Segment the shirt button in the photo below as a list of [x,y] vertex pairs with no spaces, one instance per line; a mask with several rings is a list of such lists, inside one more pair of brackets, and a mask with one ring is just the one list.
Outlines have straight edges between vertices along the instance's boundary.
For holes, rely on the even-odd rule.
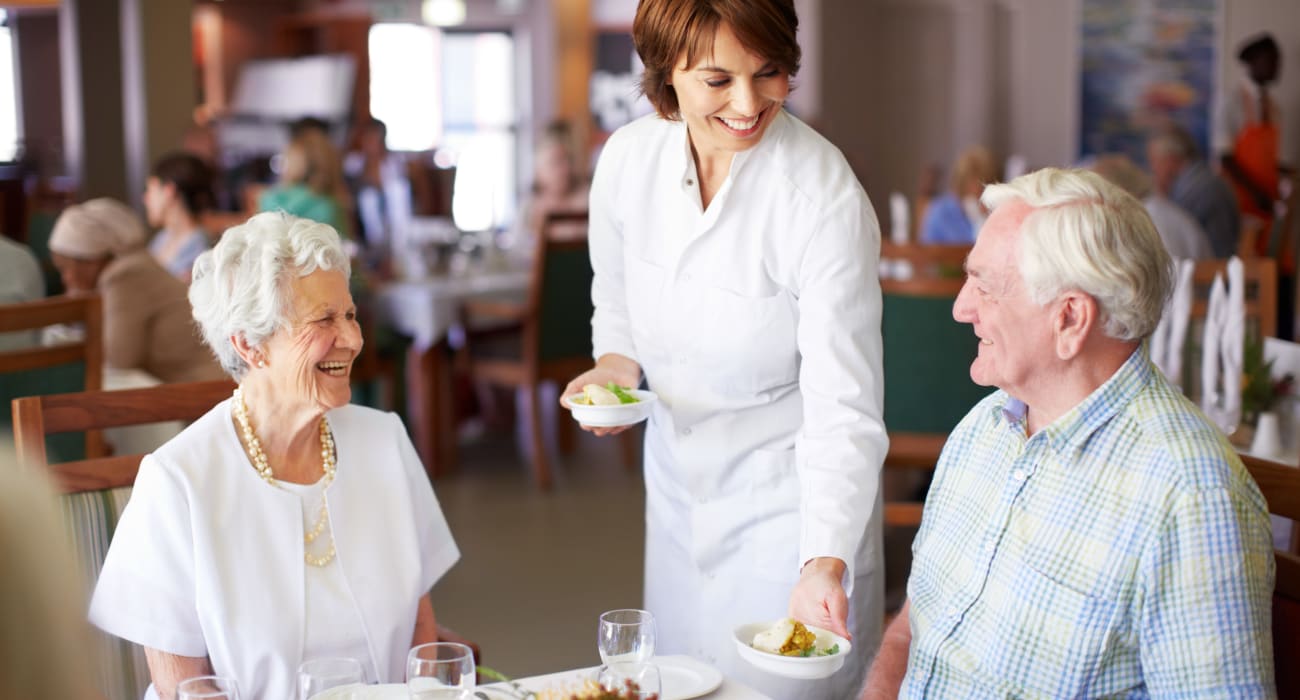
[[1018,469],[1013,472],[1013,478],[1017,481],[1024,481],[1027,477],[1026,471]]
[[685,437],[691,435],[692,431],[691,428],[687,427],[688,428],[683,428],[681,431],[681,435]]
[[688,178],[684,180],[684,185],[688,187],[693,186],[695,184],[693,179],[692,178]]

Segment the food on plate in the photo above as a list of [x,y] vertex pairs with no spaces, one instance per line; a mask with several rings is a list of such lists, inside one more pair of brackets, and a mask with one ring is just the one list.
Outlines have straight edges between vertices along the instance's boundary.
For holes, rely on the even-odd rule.
[[[613,690],[602,688],[595,680],[587,679],[578,688],[550,689],[541,691],[537,696],[537,700],[639,700],[643,697],[634,681],[627,680],[624,688]],[[650,694],[647,700],[658,700],[659,694]]]
[[588,384],[583,387],[583,393],[569,399],[571,403],[580,405],[607,406],[636,403],[640,400],[629,393],[630,389],[619,386],[612,381],[603,386],[595,384]]
[[817,656],[830,656],[839,652],[838,644],[818,649],[816,646],[817,636],[802,623],[789,617],[779,620],[770,627],[756,634],[751,643],[752,647],[761,651],[784,656],[804,657]]

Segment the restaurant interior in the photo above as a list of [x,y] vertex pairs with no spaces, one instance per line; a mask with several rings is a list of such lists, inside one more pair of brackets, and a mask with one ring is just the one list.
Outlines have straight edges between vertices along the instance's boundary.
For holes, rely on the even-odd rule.
[[[430,593],[439,628],[472,644],[480,663],[515,678],[595,666],[597,619],[603,610],[642,607],[646,517],[641,425],[612,438],[584,432],[559,400],[566,382],[591,365],[591,267],[587,257],[587,186],[610,133],[654,110],[638,90],[641,65],[630,37],[637,0],[0,0],[0,234],[29,250],[41,270],[39,296],[12,295],[13,281],[0,281],[0,469],[40,468],[61,495],[61,517],[73,532],[78,589],[88,597],[143,454],[151,452],[227,397],[234,385],[223,376],[162,378],[145,363],[118,363],[109,304],[71,289],[50,248],[57,221],[70,208],[100,197],[124,202],[154,234],[170,225],[149,203],[166,159],[182,153],[203,163],[207,200],[189,213],[211,247],[226,230],[275,205],[287,184],[335,199],[330,216],[352,258],[352,290],[364,345],[351,370],[352,402],[397,413],[432,484],[461,556]],[[951,315],[971,243],[932,238],[928,208],[961,185],[958,170],[974,146],[987,156],[987,184],[1050,165],[1136,173],[1135,195],[1152,190],[1148,133],[1172,120],[1215,162],[1218,104],[1243,75],[1236,47],[1265,29],[1276,38],[1284,61],[1271,94],[1281,109],[1281,162],[1300,167],[1300,4],[1290,0],[1203,0],[1180,3],[1086,0],[796,0],[803,60],[785,107],[840,149],[875,208],[880,225],[886,427],[891,441],[882,471],[886,611],[901,606],[927,485],[949,431],[988,390],[969,380],[975,340]],[[1186,345],[1171,351],[1188,396],[1203,399],[1202,358],[1211,288],[1234,254],[1244,261],[1245,366],[1234,368],[1274,390],[1239,398],[1231,438],[1243,453],[1300,468],[1300,346],[1296,345],[1300,180],[1291,169],[1267,224],[1245,218],[1229,253],[1208,252],[1195,262]],[[97,677],[104,698],[139,697],[149,680],[139,648],[96,640],[117,669]],[[1278,553],[1300,554],[1300,528],[1279,517],[1274,523]],[[1278,587],[1300,600],[1300,564],[1279,565]],[[1297,477],[1287,476],[1278,501],[1297,507]],[[315,130],[322,146],[295,151],[302,129]],[[159,234],[150,248],[160,261],[178,244]],[[180,340],[154,334],[146,341],[167,346]],[[300,157],[308,176],[291,181]]]

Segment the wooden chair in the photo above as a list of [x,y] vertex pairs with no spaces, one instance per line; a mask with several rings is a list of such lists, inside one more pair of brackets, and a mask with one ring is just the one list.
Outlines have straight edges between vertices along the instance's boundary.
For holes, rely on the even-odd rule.
[[[1295,551],[1297,543],[1293,539],[1291,551],[1275,550],[1276,574],[1272,614],[1275,669],[1278,698],[1300,698],[1300,667],[1295,663],[1300,657],[1300,556]],[[1267,502],[1270,513],[1289,519],[1294,522],[1300,522],[1300,468],[1249,456],[1241,455],[1243,462],[1259,487]]]
[[[977,342],[970,327],[952,319],[952,305],[964,282],[961,278],[914,278],[906,280],[882,280],[882,328],[885,386],[884,416],[890,439],[890,448],[885,461],[886,469],[933,471],[949,432],[974,405],[992,390],[974,385],[969,376],[969,368],[977,351]],[[916,526],[920,524],[923,502],[891,499],[886,495],[884,521],[890,526]]]
[[882,239],[880,255],[882,261],[888,261],[893,268],[897,268],[901,262],[911,269],[908,279],[925,278],[951,279],[961,279],[965,276],[963,266],[972,246],[968,245],[939,245],[912,243],[901,245]]
[[[65,515],[86,577],[87,592],[92,588],[106,557],[110,537],[130,496],[130,490],[144,455],[106,456],[56,464],[48,463],[44,438],[51,433],[88,431],[174,420],[194,421],[230,395],[236,385],[228,380],[171,384],[131,390],[84,392],[20,398],[14,401],[14,428],[19,459],[26,467],[48,469],[65,495]],[[141,647],[115,638],[99,635],[106,661],[99,671],[101,688],[109,699],[135,700],[142,696],[150,680]],[[463,642],[473,649],[476,662],[481,663],[480,646],[439,624],[437,633],[439,640]]]
[[[1244,258],[1243,262],[1246,287],[1246,317],[1248,326],[1247,333],[1258,333],[1258,337],[1275,337],[1277,328],[1278,274],[1276,261],[1268,258]],[[1199,261],[1195,265],[1193,275],[1194,291],[1191,318],[1203,322],[1207,314],[1210,289],[1216,274],[1220,274],[1227,281],[1227,260],[1216,259]]]
[[[544,445],[539,388],[541,382],[554,381],[561,386],[592,366],[591,326],[593,307],[590,292],[593,275],[585,236],[574,236],[574,227],[586,227],[587,212],[558,212],[548,215],[539,234],[527,301],[523,305],[488,301],[468,301],[463,308],[464,318],[518,325],[519,331],[502,343],[481,335],[478,342],[472,332],[461,359],[471,378],[495,385],[526,388],[529,400],[528,414],[534,480],[541,489],[550,489],[552,477]],[[635,431],[629,430],[623,436],[624,461],[632,466],[635,456]],[[572,426],[561,426],[561,449],[569,447],[564,431]],[[466,320],[466,328],[474,326],[474,320]],[[569,421],[569,416],[558,416],[559,421]]]
[[[82,339],[51,346],[32,345],[0,352],[0,374],[10,375],[0,380],[0,400],[6,413],[10,410],[10,401],[20,396],[64,390],[96,391],[102,387],[104,357],[103,338],[102,301],[97,295],[73,297],[63,296],[29,302],[0,306],[0,333],[29,331],[36,332],[45,327],[61,324],[79,324],[85,329]],[[104,456],[109,451],[101,431],[93,430],[85,434],[84,455],[91,457]],[[83,448],[64,439],[56,446],[61,453],[72,454],[82,453]]]

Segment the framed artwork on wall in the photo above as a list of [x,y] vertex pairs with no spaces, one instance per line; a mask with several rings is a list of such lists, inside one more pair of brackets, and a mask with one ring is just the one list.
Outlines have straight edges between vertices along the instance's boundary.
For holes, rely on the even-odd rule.
[[1080,159],[1108,153],[1123,153],[1141,165],[1146,163],[1144,143],[1147,129],[1171,120],[1189,131],[1204,154],[1210,138],[1221,15],[1220,0],[1083,0],[1081,25]]

